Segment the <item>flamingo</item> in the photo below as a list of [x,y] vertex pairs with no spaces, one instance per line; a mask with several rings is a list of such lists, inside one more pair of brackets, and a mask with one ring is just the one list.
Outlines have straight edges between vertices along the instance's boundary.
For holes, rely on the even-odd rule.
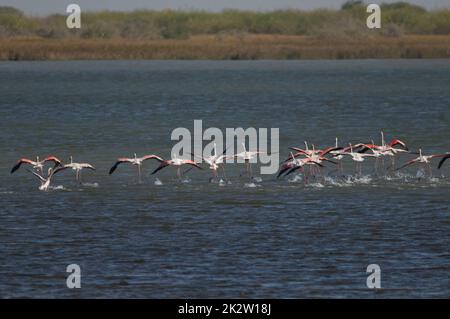
[[438,165],[438,169],[440,169],[445,161],[449,158],[450,158],[450,153],[447,153],[441,160]]
[[[296,147],[290,147],[288,148],[295,151],[298,152],[292,155],[295,157],[295,158],[301,156],[311,156],[315,154],[320,152],[320,150],[311,150],[309,149],[307,141],[304,141],[305,147],[305,149],[303,149]],[[284,161],[288,161],[291,159],[289,156],[289,158]]]
[[329,152],[334,160],[337,160],[338,170],[341,173],[343,173],[343,169],[342,160],[344,157],[345,153],[346,153],[351,149],[356,149],[360,148],[362,144],[358,144],[351,147],[350,146],[344,147],[339,147],[338,138],[337,136],[335,139],[335,148],[329,151]]
[[19,159],[10,172],[11,174],[18,170],[21,166],[23,164],[27,164],[31,165],[33,169],[38,170],[40,170],[42,174],[43,172],[43,168],[45,163],[48,162],[54,162],[54,168],[61,165],[61,162],[57,157],[53,156],[49,156],[45,158],[41,161],[39,160],[39,156],[37,156],[35,161],[29,160],[31,159],[23,158]]
[[315,148],[314,144],[312,145],[313,149],[312,155],[308,156],[309,155],[305,156],[311,160],[306,163],[309,165],[315,165],[311,167],[314,172],[320,175],[321,175],[321,169],[324,165],[318,165],[316,164],[320,164],[325,161],[330,162],[334,164],[338,164],[337,163],[325,157],[325,155],[329,154],[331,151],[335,151],[339,149],[339,148],[334,147],[330,147],[323,150],[320,150],[316,151]]
[[[371,150],[377,157],[384,156],[392,156],[392,168],[395,167],[395,156],[400,153],[405,153],[409,152],[408,148],[405,142],[398,139],[393,139],[386,145],[384,137],[384,133],[385,132],[381,131],[381,145],[376,145],[372,140],[372,144],[358,144],[357,147],[364,147],[358,152],[363,153],[367,151],[367,150]],[[376,166],[376,171],[378,168],[378,159],[375,164]],[[384,168],[384,159],[382,159],[382,164]],[[396,148],[397,145],[399,145],[403,148]]]
[[336,137],[335,140],[335,150],[332,150],[328,153],[332,154],[334,159],[339,161],[343,159],[344,157],[343,153],[342,155],[343,149],[343,148],[338,146],[338,137]]
[[135,152],[133,158],[118,158],[116,162],[111,168],[109,172],[109,174],[111,174],[116,170],[119,165],[123,163],[128,163],[137,166],[138,177],[138,181],[141,182],[141,166],[145,160],[156,159],[157,161],[162,162],[164,161],[163,158],[153,154],[143,156],[143,157],[138,158]]
[[284,173],[293,168],[299,166],[303,166],[304,164],[302,161],[294,157],[294,153],[290,152],[291,156],[288,160],[284,161],[280,167],[279,174],[278,172],[277,178],[279,178]]
[[[299,169],[303,170],[303,166],[308,165],[318,165],[319,167],[323,167],[323,165],[318,162],[314,161],[312,157],[308,157],[301,159],[299,159],[295,158],[293,153],[291,151],[291,160],[288,162],[283,163],[280,168],[279,174],[277,175],[277,179],[278,178],[286,172],[285,176],[289,175],[290,174]],[[305,173],[305,183],[306,185],[308,181],[308,177]]]
[[[225,178],[225,173],[224,162],[227,157],[225,154],[227,150],[226,148],[222,153],[223,154],[217,154],[217,147],[215,142],[214,144],[214,151],[213,155],[205,157],[202,156],[198,158],[203,160],[209,165],[209,169],[212,170],[213,175],[211,180],[213,179],[217,179],[218,177],[218,169],[220,166],[220,164],[222,164],[222,168]],[[191,154],[197,158],[198,156],[193,155],[195,154]],[[190,167],[193,168],[194,166]]]
[[70,168],[74,170],[76,173],[76,181],[81,183],[81,172],[83,168],[89,169],[95,171],[95,167],[88,163],[77,163],[73,162],[73,158],[74,157],[70,156],[70,162],[69,164],[65,164],[64,167]]
[[34,171],[28,170],[30,172],[35,176],[41,181],[41,185],[38,189],[42,191],[47,191],[50,186],[51,181],[54,175],[55,174],[59,172],[68,168],[70,167],[62,166],[58,166],[60,167],[49,168],[48,170],[47,177],[44,177],[40,174]]
[[[316,150],[314,144],[312,145],[313,149],[309,150],[307,146],[306,149],[302,149],[295,147],[290,147],[290,149],[294,150],[298,153],[293,154],[292,156],[296,158],[296,157],[303,156],[316,156],[323,157],[327,154],[333,152],[331,151],[336,151],[343,148],[337,147],[331,147],[321,150],[320,149]],[[284,161],[290,161],[290,156],[289,158]]]
[[[444,158],[448,156],[450,154],[435,154],[426,156],[422,154],[422,149],[419,149],[419,155],[418,157],[407,162],[405,164],[395,170],[399,170],[410,165],[416,164],[421,164],[424,166],[428,167],[428,172],[429,170],[430,177],[432,177],[432,170],[430,164],[431,159],[436,158],[444,157]],[[441,162],[443,162],[442,159]]]
[[356,152],[353,151],[353,147],[351,143],[349,143],[349,145],[350,151],[347,150],[341,154],[351,156],[352,160],[356,162],[356,171],[359,172],[360,176],[362,173],[362,167],[361,163],[365,160],[366,157],[376,157],[376,155],[372,154],[368,154]]
[[234,155],[235,158],[242,159],[245,161],[246,167],[246,172],[251,179],[252,175],[251,165],[250,161],[255,158],[260,154],[265,154],[265,152],[259,151],[247,151],[246,148],[245,143],[242,143],[242,145],[244,149],[244,151]]
[[386,151],[380,148],[379,146],[375,145],[373,140],[372,139],[372,144],[363,144],[363,148],[364,147],[366,148],[362,150],[362,153],[368,149],[371,151],[375,158],[375,165],[374,163],[375,172],[378,173],[379,163],[379,158],[386,155]]
[[196,162],[189,159],[185,159],[177,158],[176,156],[172,156],[172,159],[168,160],[163,160],[160,164],[152,173],[153,174],[157,173],[159,171],[164,168],[168,166],[172,166],[176,167],[177,175],[178,178],[181,179],[181,166],[186,165],[190,165],[199,169],[202,169]]

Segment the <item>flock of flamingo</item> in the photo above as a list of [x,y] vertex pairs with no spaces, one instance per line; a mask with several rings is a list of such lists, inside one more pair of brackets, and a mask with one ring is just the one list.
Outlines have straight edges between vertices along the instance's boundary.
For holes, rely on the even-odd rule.
[[[399,170],[411,165],[417,164],[428,170],[428,174],[432,178],[432,169],[430,165],[432,159],[440,158],[437,168],[440,169],[444,163],[450,156],[450,152],[439,154],[423,155],[421,148],[416,152],[410,151],[405,143],[398,139],[393,139],[389,143],[385,143],[383,131],[381,134],[381,146],[373,142],[367,143],[348,144],[348,146],[339,146],[337,137],[334,146],[322,149],[316,149],[314,145],[309,146],[305,141],[305,148],[295,147],[290,147],[290,156],[282,162],[277,177],[287,176],[297,171],[303,173],[305,185],[311,177],[323,176],[321,171],[325,163],[336,165],[339,172],[343,173],[342,159],[349,158],[356,163],[356,173],[362,175],[362,163],[368,158],[374,158],[374,168],[376,172],[385,168],[385,156],[391,159],[390,169]],[[23,164],[31,166],[32,170],[26,169],[41,181],[40,190],[48,190],[53,177],[57,173],[69,169],[75,170],[75,180],[81,184],[81,170],[86,169],[94,171],[95,167],[88,163],[75,163],[71,155],[69,163],[65,164],[55,156],[49,156],[40,161],[38,156],[35,161],[25,158],[20,158],[11,170],[11,174],[18,170]],[[202,169],[199,162],[191,159],[183,159],[172,156],[170,160],[165,160],[160,156],[152,154],[139,157],[135,153],[133,158],[118,158],[109,171],[111,175],[122,164],[130,164],[137,167],[138,180],[141,181],[141,165],[148,160],[155,160],[159,162],[159,166],[151,173],[154,174],[166,167],[173,166],[176,170],[177,177],[181,179],[182,175],[193,168]],[[226,180],[224,162],[232,158],[244,160],[247,175],[252,179],[251,161],[264,152],[258,151],[247,151],[243,143],[244,151],[233,155],[226,155],[226,149],[221,153],[217,152],[215,144],[212,156],[198,158],[206,163],[212,172],[210,181],[219,179],[219,169],[220,167]],[[395,168],[396,156],[403,153],[419,155]],[[53,163],[53,167],[49,167],[45,175],[43,166],[47,163]],[[185,172],[181,172],[182,166],[190,166]],[[190,154],[195,158],[194,154]]]

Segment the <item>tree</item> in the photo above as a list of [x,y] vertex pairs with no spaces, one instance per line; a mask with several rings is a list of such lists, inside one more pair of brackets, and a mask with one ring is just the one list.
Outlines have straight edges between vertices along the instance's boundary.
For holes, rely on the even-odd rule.
[[346,2],[341,6],[342,11],[343,10],[351,10],[357,7],[363,7],[364,5],[364,1],[360,0],[350,0]]

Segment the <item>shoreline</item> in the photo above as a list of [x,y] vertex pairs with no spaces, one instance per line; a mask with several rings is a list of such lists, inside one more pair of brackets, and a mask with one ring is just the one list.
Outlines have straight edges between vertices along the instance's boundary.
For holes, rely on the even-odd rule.
[[450,58],[450,35],[409,35],[398,37],[375,37],[364,39],[322,39],[304,36],[255,34],[249,34],[242,36],[229,35],[225,36],[211,35],[202,35],[192,36],[186,39],[142,40],[135,40],[119,38],[107,39],[86,39],[72,38],[56,39],[34,38],[0,38],[0,61],[12,61],[93,60],[264,60],[355,59],[435,59]]

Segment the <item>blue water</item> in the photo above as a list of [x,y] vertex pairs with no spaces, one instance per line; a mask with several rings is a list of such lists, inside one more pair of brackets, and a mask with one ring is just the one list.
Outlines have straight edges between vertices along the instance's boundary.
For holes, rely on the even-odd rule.
[[[417,166],[396,173],[374,174],[372,161],[364,163],[363,177],[355,176],[354,164],[346,160],[343,177],[327,164],[325,181],[319,179],[305,186],[298,175],[276,180],[275,175],[264,175],[254,183],[241,175],[243,164],[226,164],[230,184],[209,183],[209,169],[189,171],[186,182],[178,182],[172,169],[164,169],[156,176],[150,174],[158,163],[146,162],[143,167],[143,183],[137,184],[135,167],[122,166],[110,177],[107,172],[117,157],[154,153],[170,158],[172,130],[177,127],[192,128],[194,119],[202,119],[204,127],[280,128],[280,151],[282,159],[289,154],[288,146],[303,146],[304,139],[320,147],[332,146],[337,136],[344,143],[380,141],[379,130],[384,130],[387,139],[401,138],[416,152],[420,146],[426,154],[450,151],[450,60],[362,60],[358,61],[256,61],[204,62],[200,61],[102,62],[0,62],[0,297],[84,297],[194,298],[231,297],[303,298],[318,297],[407,298],[450,297],[450,236],[449,163],[437,171],[437,160],[432,160],[433,178],[419,178]],[[39,181],[23,168],[11,175],[9,171],[19,157],[55,155],[67,162],[71,154],[75,161],[90,162],[98,168],[96,172],[83,172],[83,185],[76,184],[73,172],[63,172],[54,178],[53,188],[46,192],[38,191]],[[366,287],[366,266],[377,263],[381,268],[381,289],[375,291]],[[66,288],[66,266],[73,263],[80,265],[82,289]],[[401,163],[415,156],[402,154],[396,161]]]

